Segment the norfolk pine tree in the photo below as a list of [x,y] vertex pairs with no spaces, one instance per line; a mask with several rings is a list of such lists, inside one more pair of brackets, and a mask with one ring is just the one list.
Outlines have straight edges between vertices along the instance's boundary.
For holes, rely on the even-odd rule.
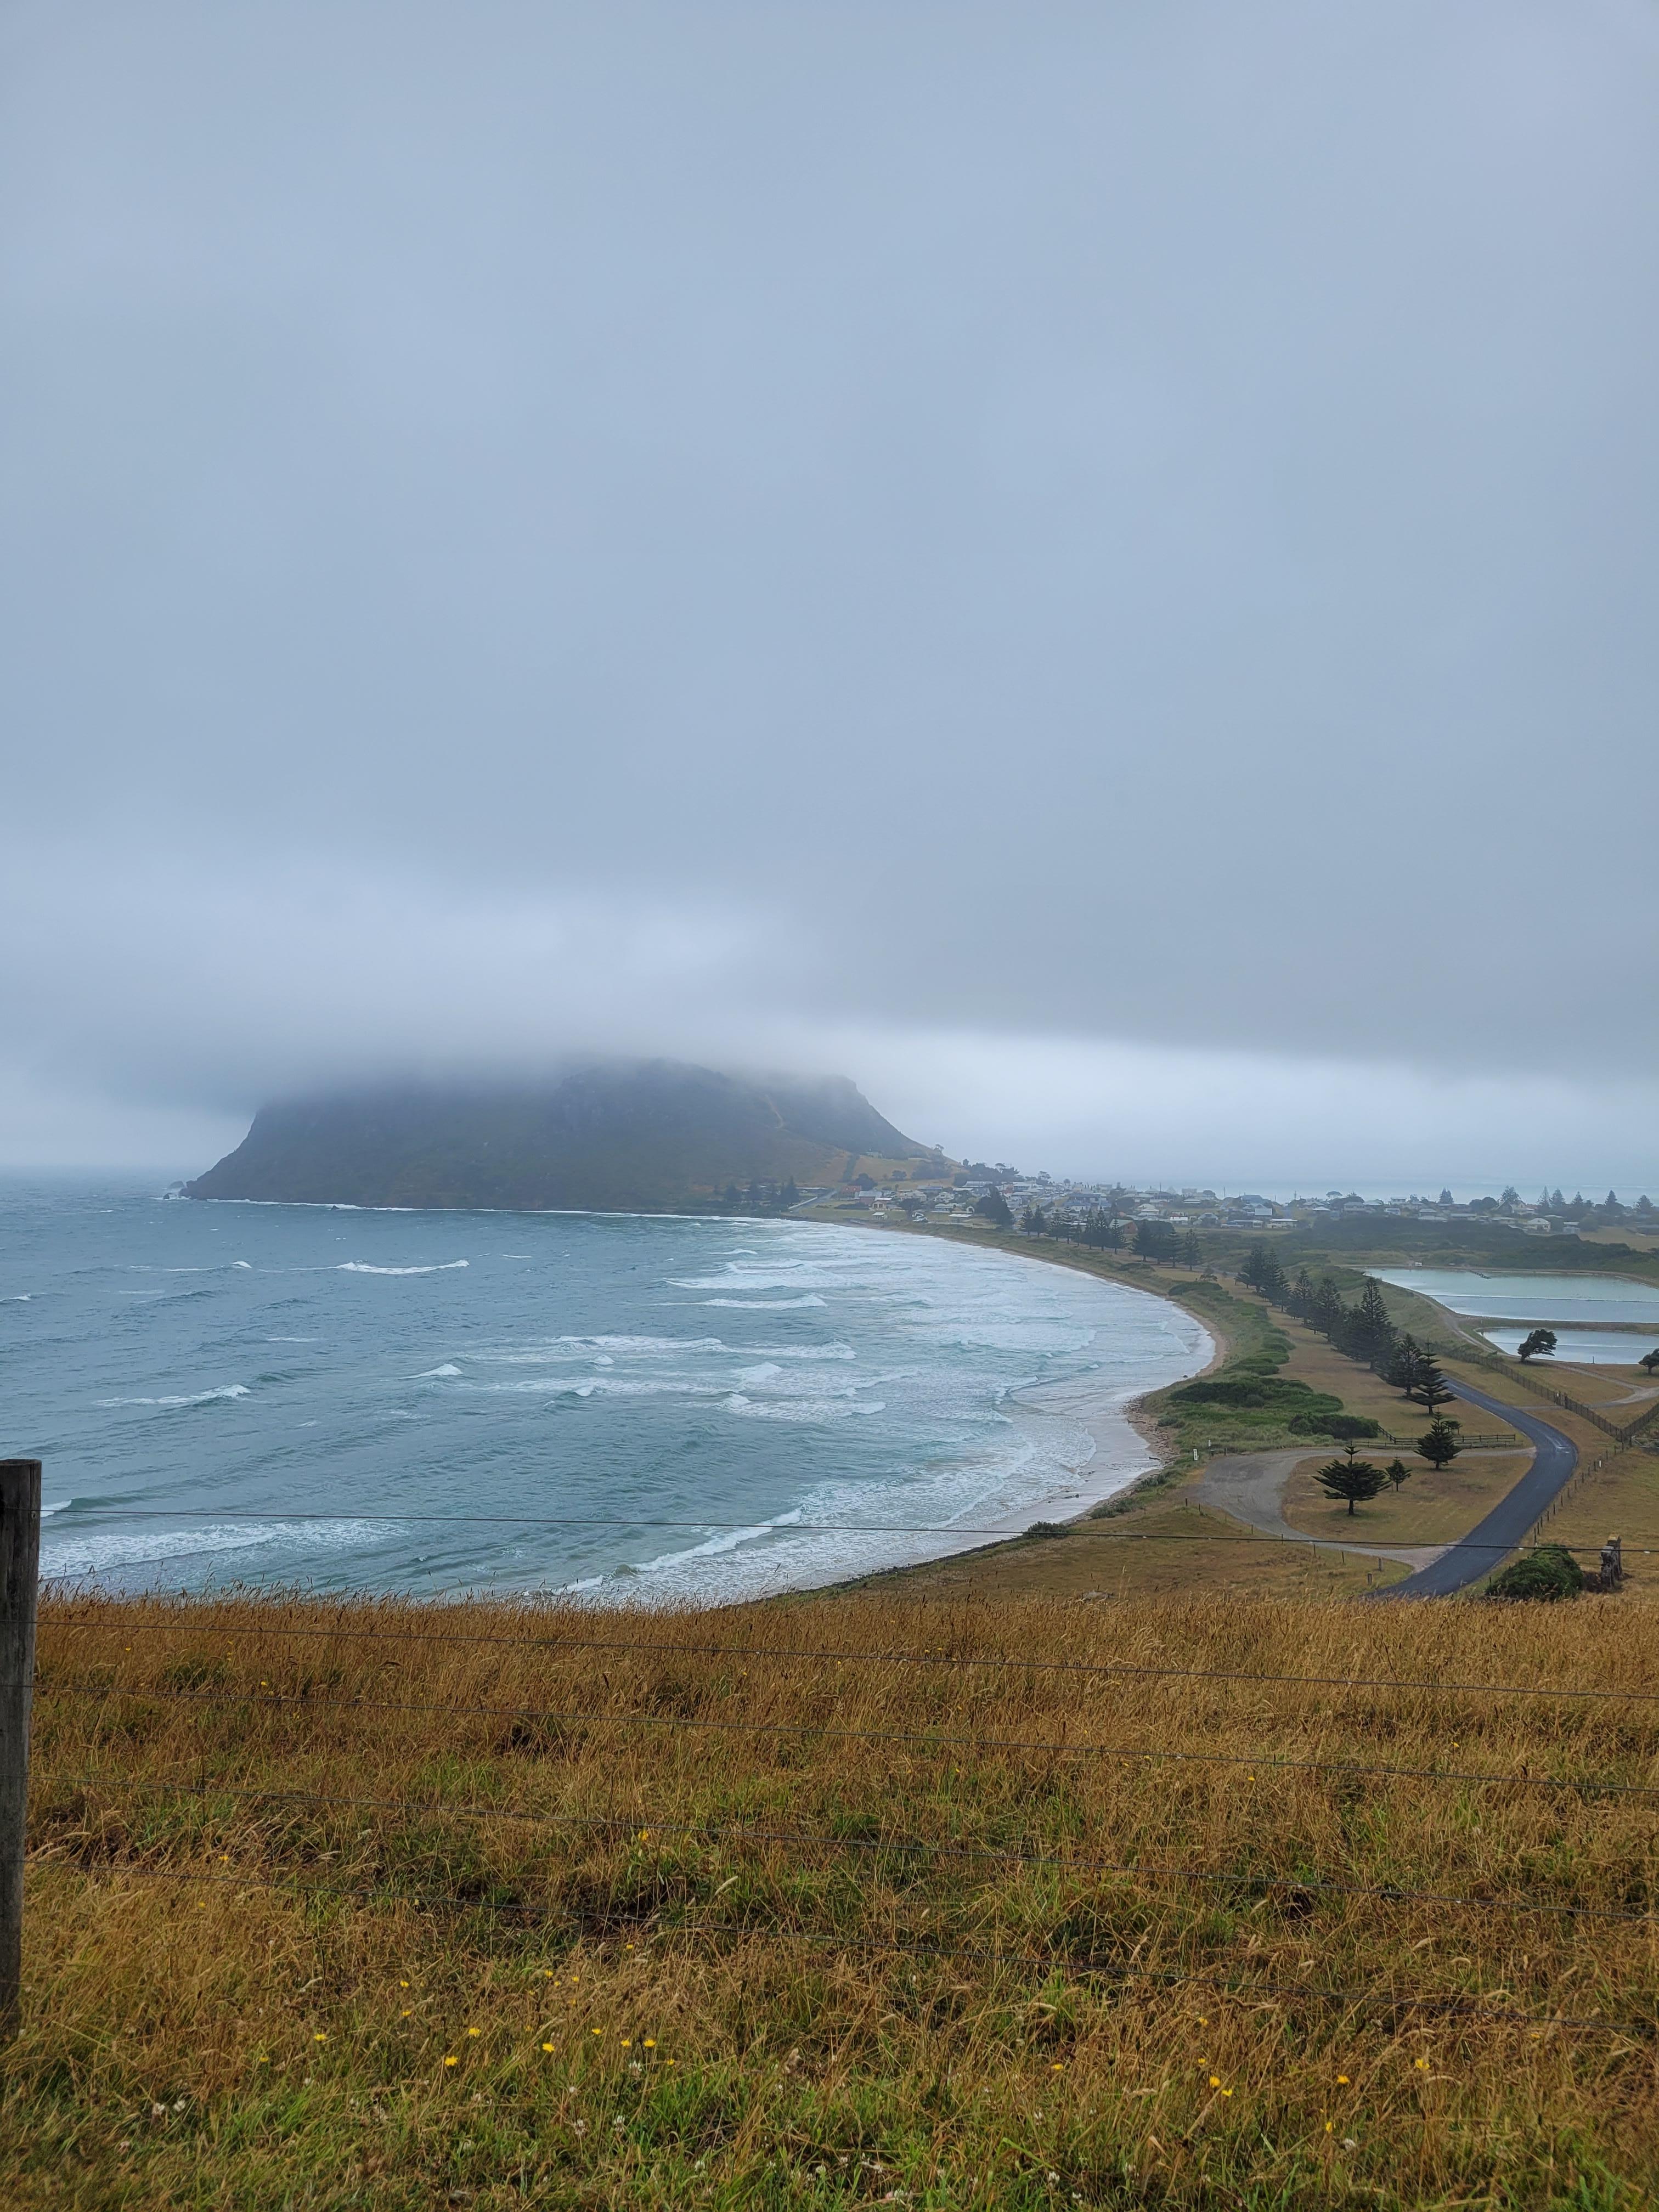
[[1316,1471],[1316,1480],[1331,1498],[1346,1500],[1349,1516],[1354,1515],[1356,1503],[1368,1500],[1377,1495],[1386,1486],[1389,1477],[1371,1462],[1357,1458],[1355,1445],[1349,1443],[1345,1457],[1334,1459]]
[[1458,1424],[1436,1413],[1431,1422],[1429,1429],[1419,1438],[1416,1447],[1419,1455],[1428,1461],[1438,1473],[1459,1455],[1462,1448],[1457,1436]]

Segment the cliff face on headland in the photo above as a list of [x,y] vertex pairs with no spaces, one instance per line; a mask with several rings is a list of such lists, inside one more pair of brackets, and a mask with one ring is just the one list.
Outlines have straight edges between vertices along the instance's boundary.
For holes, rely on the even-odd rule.
[[586,1067],[538,1085],[388,1085],[272,1104],[259,1110],[243,1144],[185,1188],[191,1197],[416,1207],[694,1211],[751,1182],[821,1185],[842,1180],[860,1156],[923,1160],[928,1152],[884,1120],[847,1079],[744,1079],[673,1061]]

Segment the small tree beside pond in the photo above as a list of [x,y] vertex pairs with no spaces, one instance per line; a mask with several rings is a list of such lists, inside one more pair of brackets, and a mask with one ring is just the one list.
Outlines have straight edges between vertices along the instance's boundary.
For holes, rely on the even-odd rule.
[[1517,1356],[1523,1364],[1535,1356],[1553,1354],[1556,1351],[1558,1340],[1554,1330],[1540,1327],[1534,1329],[1522,1340],[1517,1348]]

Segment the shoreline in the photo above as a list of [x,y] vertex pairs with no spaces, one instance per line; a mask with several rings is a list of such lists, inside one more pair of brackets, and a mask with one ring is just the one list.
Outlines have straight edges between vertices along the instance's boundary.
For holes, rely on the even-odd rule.
[[[1161,1299],[1186,1316],[1211,1348],[1205,1364],[1126,1396],[1101,1389],[1097,1377],[1087,1375],[1036,1384],[1007,1402],[1017,1417],[1067,1418],[1086,1430],[1095,1450],[1076,1470],[1075,1485],[1045,1503],[1065,1510],[1036,1510],[1036,1517],[1066,1528],[1085,1522],[1101,1505],[1128,1495],[1171,1465],[1157,1422],[1143,1410],[1146,1400],[1159,1390],[1214,1372],[1229,1358],[1230,1340],[1212,1318],[1196,1312],[1166,1290],[1054,1255],[1010,1250],[1003,1244],[924,1228],[899,1231],[868,1219],[817,1225],[866,1227],[889,1234],[924,1234],[937,1241],[1065,1270],[1108,1285]],[[988,1516],[994,1533],[987,1534],[982,1522],[970,1540],[876,1567],[776,1593],[772,1601],[844,1590],[952,1559],[994,1552],[1024,1539],[1034,1524],[1030,1504],[1002,1518]],[[1128,1469],[1113,1462],[1131,1437],[1139,1443],[1143,1462]],[[715,1611],[753,1600],[717,1601]]]

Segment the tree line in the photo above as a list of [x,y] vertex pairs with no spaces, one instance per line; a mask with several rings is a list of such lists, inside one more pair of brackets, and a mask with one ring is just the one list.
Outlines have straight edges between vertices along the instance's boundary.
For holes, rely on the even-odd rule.
[[[1408,1333],[1397,1329],[1388,1315],[1380,1285],[1368,1278],[1357,1301],[1348,1304],[1330,1274],[1314,1280],[1304,1266],[1292,1279],[1276,1253],[1266,1245],[1253,1246],[1239,1270],[1239,1279],[1279,1309],[1327,1338],[1339,1352],[1370,1369],[1429,1414],[1429,1426],[1417,1442],[1416,1451],[1438,1471],[1460,1455],[1460,1422],[1440,1411],[1455,1395],[1430,1352]],[[1329,1494],[1353,1501],[1375,1496],[1391,1481],[1397,1486],[1408,1474],[1397,1461],[1383,1470],[1355,1458],[1352,1444],[1347,1457],[1319,1471],[1318,1479]]]

